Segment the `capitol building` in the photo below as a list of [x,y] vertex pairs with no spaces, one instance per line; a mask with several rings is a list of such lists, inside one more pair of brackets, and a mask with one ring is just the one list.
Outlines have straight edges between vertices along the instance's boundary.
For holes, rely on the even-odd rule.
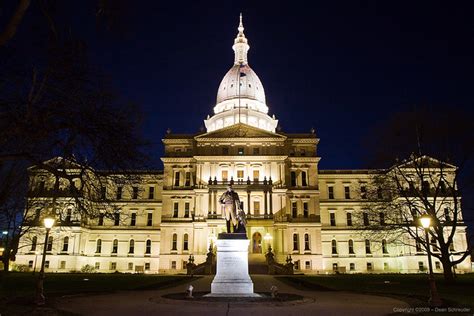
[[[284,263],[290,255],[295,271],[308,274],[392,272],[413,273],[425,270],[428,265],[426,254],[413,244],[370,239],[362,232],[357,214],[363,212],[367,202],[364,192],[376,170],[320,170],[318,164],[324,153],[318,152],[319,139],[312,129],[306,133],[289,133],[280,131],[277,117],[270,114],[263,85],[256,73],[249,65],[248,54],[250,47],[245,35],[241,17],[237,35],[232,46],[235,56],[233,64],[220,83],[212,116],[204,119],[206,130],[195,134],[176,134],[169,131],[164,137],[163,170],[139,170],[134,173],[135,182],[120,184],[111,180],[121,175],[103,171],[102,176],[109,185],[103,188],[102,194],[110,200],[115,212],[113,216],[98,216],[85,218],[75,211],[73,203],[65,208],[66,218],[53,227],[47,244],[46,271],[53,272],[79,271],[87,265],[100,272],[186,273],[186,266],[191,255],[197,264],[205,261],[207,252],[212,249],[219,233],[227,230],[218,199],[230,183],[239,195],[242,207],[247,216],[247,236],[250,241],[249,252],[249,265],[265,265],[265,254],[271,245],[277,262]],[[44,226],[31,227],[21,240],[15,263],[39,270],[44,237]],[[52,185],[45,171],[30,169],[31,184],[47,191]],[[465,226],[459,224],[452,247],[459,249],[467,249]],[[470,271],[471,265],[468,258],[456,266],[458,271]],[[442,264],[433,258],[434,272],[442,272]]]

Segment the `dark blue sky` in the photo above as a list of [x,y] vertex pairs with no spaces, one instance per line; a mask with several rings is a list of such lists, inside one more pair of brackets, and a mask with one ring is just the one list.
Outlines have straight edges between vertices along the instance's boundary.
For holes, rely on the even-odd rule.
[[[285,132],[307,132],[313,126],[321,140],[319,150],[322,168],[360,168],[365,166],[369,154],[362,144],[367,138],[376,137],[372,127],[389,118],[392,113],[412,108],[415,103],[450,109],[469,109],[474,102],[474,12],[472,1],[378,1],[316,1],[312,2],[238,1],[203,2],[145,1],[139,4],[126,4],[119,11],[119,27],[108,33],[97,26],[95,20],[95,1],[85,1],[84,5],[66,8],[65,20],[72,25],[72,31],[86,40],[92,61],[111,77],[113,85],[121,95],[142,107],[145,113],[143,132],[153,143],[152,153],[157,166],[162,152],[161,140],[168,126],[175,133],[195,133],[203,124],[203,119],[212,112],[219,82],[233,63],[232,43],[237,31],[239,11],[243,13],[245,32],[250,44],[249,63],[262,80],[271,114],[275,114]],[[28,24],[23,24],[18,37],[27,33]]]

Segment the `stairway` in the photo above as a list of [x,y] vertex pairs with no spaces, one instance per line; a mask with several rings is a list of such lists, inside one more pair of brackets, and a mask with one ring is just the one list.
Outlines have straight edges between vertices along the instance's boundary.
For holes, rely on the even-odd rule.
[[249,274],[268,274],[268,266],[266,262],[265,256],[262,254],[254,254],[250,253],[248,258],[249,262]]

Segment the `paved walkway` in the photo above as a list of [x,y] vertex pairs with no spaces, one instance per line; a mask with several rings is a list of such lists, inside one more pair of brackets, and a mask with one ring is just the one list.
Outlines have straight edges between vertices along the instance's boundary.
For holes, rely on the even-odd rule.
[[[60,299],[57,303],[57,308],[83,315],[210,315],[214,316],[227,315],[270,315],[274,316],[281,315],[359,315],[387,315],[398,309],[408,307],[407,303],[392,298],[335,291],[308,291],[298,290],[267,275],[252,275],[256,292],[270,292],[271,285],[276,285],[281,293],[291,293],[303,296],[304,300],[289,302],[214,302],[163,299],[162,295],[172,293],[184,293],[186,285],[182,285],[162,290],[136,291],[127,291],[109,294],[86,296],[67,297]],[[191,282],[195,292],[210,292],[210,286],[213,276],[207,276]]]

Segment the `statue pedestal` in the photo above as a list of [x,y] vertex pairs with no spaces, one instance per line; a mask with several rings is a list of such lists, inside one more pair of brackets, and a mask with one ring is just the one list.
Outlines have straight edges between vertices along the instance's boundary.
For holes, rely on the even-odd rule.
[[245,234],[235,233],[232,234],[222,233],[218,235],[217,246],[217,272],[215,277],[211,284],[211,293],[205,296],[216,297],[259,297],[259,295],[254,293],[253,284],[248,272],[248,253],[249,241]]

